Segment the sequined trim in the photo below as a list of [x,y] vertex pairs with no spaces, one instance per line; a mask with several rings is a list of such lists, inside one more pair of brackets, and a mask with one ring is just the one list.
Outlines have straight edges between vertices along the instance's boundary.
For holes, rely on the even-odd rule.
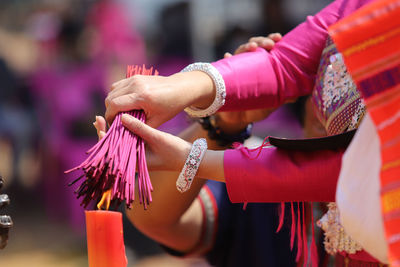
[[365,114],[365,108],[363,104],[359,93],[355,85],[344,64],[341,54],[337,52],[336,47],[329,38],[327,41],[327,45],[322,54],[317,76],[315,87],[313,93],[313,102],[317,112],[317,115],[329,135],[338,134],[357,127]]
[[333,255],[339,252],[345,252],[351,254],[355,253],[362,250],[362,247],[353,240],[346,233],[343,227],[340,223],[339,212],[335,203],[329,203],[328,206],[329,210],[316,224],[323,229],[325,237],[324,242],[325,249],[329,254]]

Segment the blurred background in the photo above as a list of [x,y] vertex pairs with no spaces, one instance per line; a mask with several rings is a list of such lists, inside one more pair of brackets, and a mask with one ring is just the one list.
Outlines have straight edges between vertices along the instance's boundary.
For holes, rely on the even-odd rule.
[[[232,52],[251,37],[276,32],[285,33],[331,1],[325,0],[211,0],[194,1],[159,0],[0,0],[0,174],[6,181],[1,193],[8,193],[12,203],[0,213],[11,215],[14,222],[8,245],[4,250],[0,250],[0,266],[87,266],[84,213],[68,184],[75,175],[64,175],[63,171],[75,166],[85,159],[85,151],[96,143],[97,138],[92,124],[96,114],[105,114],[104,99],[112,82],[124,78],[127,64],[143,64],[156,67],[162,76],[175,73],[194,61],[213,61],[223,57],[224,52]],[[208,266],[200,260],[181,260],[166,255],[158,245],[140,234],[124,219],[125,240],[129,266]],[[281,120],[297,121],[297,104],[281,108],[264,121],[255,124],[255,133],[260,136],[275,135],[297,137],[303,134],[299,123],[285,124]],[[160,127],[168,132],[177,133],[188,125],[189,121],[184,114]]]

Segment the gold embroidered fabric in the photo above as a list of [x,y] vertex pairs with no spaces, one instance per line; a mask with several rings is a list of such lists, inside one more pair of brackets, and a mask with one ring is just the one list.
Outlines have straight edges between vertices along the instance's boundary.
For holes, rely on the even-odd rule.
[[[343,61],[342,56],[337,50],[331,39],[328,38],[326,47],[323,51],[317,75],[317,78],[312,98],[315,110],[320,121],[324,125],[328,135],[339,134],[351,130],[356,129],[359,125],[365,113],[365,106],[355,85]],[[361,246],[348,236],[340,223],[339,212],[335,203],[328,203],[329,211],[316,223],[325,231],[325,241],[324,239],[325,250],[330,254],[343,251],[352,254],[362,250]]]
[[316,84],[313,93],[313,102],[318,118],[325,127],[326,130],[329,135],[339,134],[357,128],[361,120],[365,113],[365,107],[355,85],[344,64],[341,54],[337,52],[336,48],[330,39],[327,42],[327,46],[324,50],[321,59],[320,66],[318,71]]
[[362,247],[358,243],[351,239],[350,235],[347,235],[343,227],[340,222],[339,212],[337,208],[336,203],[329,203],[328,206],[329,210],[317,223],[318,226],[321,227],[324,232],[324,243],[325,249],[329,254],[333,255],[338,252],[346,252],[352,254],[362,250]]

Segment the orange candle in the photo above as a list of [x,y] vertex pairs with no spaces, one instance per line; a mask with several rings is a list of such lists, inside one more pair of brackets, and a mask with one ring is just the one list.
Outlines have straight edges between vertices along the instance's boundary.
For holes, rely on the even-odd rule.
[[123,237],[122,214],[119,212],[97,210],[85,211],[86,221],[88,255],[89,267],[127,267],[127,261]]

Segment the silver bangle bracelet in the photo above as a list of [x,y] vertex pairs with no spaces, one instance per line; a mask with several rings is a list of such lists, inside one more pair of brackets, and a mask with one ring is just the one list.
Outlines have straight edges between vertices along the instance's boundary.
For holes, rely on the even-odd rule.
[[176,182],[176,186],[178,191],[182,193],[187,191],[191,186],[203,157],[204,157],[205,153],[207,149],[207,143],[205,138],[201,138],[194,141],[193,145],[180,174]]
[[189,107],[185,108],[185,112],[192,117],[204,117],[209,116],[217,112],[225,103],[226,91],[225,83],[222,76],[216,68],[212,64],[208,63],[202,63],[198,62],[200,63],[195,63],[191,64],[184,68],[181,72],[200,71],[204,72],[211,77],[216,88],[216,95],[214,100],[212,104],[208,108],[204,109],[198,109],[193,107]]

